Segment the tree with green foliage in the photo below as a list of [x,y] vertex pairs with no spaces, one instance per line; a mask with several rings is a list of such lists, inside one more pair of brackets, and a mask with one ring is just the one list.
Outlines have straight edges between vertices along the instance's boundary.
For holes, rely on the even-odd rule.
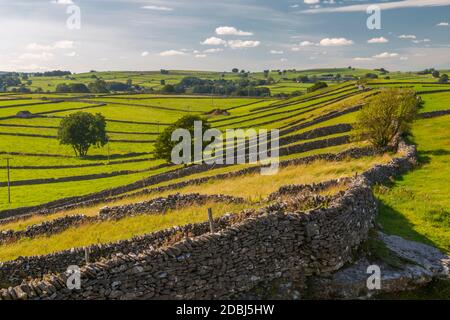
[[449,78],[447,74],[442,74],[444,75],[440,76],[439,81],[439,83],[448,83],[449,79]]
[[98,79],[95,82],[89,83],[88,87],[90,92],[93,93],[109,93],[106,82],[103,80]]
[[[155,144],[154,154],[155,158],[164,160],[171,163],[171,157],[173,148],[179,143],[172,141],[172,134],[175,130],[180,129],[185,129],[189,131],[191,135],[191,139],[192,151],[194,147],[194,123],[197,121],[202,121],[202,134],[207,130],[211,128],[210,124],[204,119],[197,115],[186,115],[178,120],[173,124],[165,129],[159,136]],[[209,143],[207,143],[202,146],[204,147]]]
[[177,90],[175,90],[175,86],[170,84],[166,84],[161,90],[162,93],[173,93]]
[[382,149],[390,145],[399,136],[407,137],[411,131],[411,125],[417,115],[421,102],[413,90],[389,89],[384,89],[381,93],[373,97],[358,115],[357,122],[355,126],[355,138],[359,140],[368,140],[376,149]]
[[440,72],[438,70],[434,70],[432,73],[432,76],[435,78],[439,78],[440,76]]
[[365,76],[365,78],[372,79],[378,79],[378,75],[374,73],[367,73]]
[[84,112],[77,112],[62,119],[58,131],[58,139],[62,145],[71,145],[77,157],[82,157],[86,156],[88,151],[91,146],[98,147],[102,147],[108,143],[108,137],[106,133],[106,119],[100,114],[92,114]]
[[55,91],[59,93],[88,93],[90,92],[88,88],[85,84],[81,83],[72,83],[68,85],[66,83],[62,83],[57,85]]
[[318,82],[316,83],[312,86],[308,88],[307,87],[307,91],[308,93],[316,91],[320,89],[328,87],[328,85],[324,82]]

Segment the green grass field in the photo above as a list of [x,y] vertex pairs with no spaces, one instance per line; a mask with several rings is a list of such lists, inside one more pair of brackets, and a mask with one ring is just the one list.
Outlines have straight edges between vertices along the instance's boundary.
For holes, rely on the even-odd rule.
[[414,141],[417,145],[420,157],[420,167],[398,179],[390,189],[384,188],[378,188],[377,194],[381,203],[381,211],[379,219],[387,232],[399,235],[408,239],[429,243],[450,253],[450,187],[448,178],[450,174],[450,116],[417,121],[414,127]]
[[[353,82],[329,82],[329,88],[291,98],[248,98],[200,96],[174,96],[155,94],[132,94],[120,93],[86,97],[75,94],[16,94],[4,93],[0,95],[0,183],[6,183],[6,157],[10,158],[10,176],[13,183],[28,180],[59,178],[77,178],[72,182],[37,182],[11,187],[12,203],[7,203],[7,187],[0,187],[0,210],[37,205],[67,197],[81,196],[132,183],[179,167],[155,168],[164,161],[152,159],[153,142],[164,128],[186,114],[202,115],[216,128],[223,130],[230,128],[279,128],[288,136],[342,123],[354,124],[358,111],[338,116],[332,114],[364,103],[370,95],[385,87],[407,88],[420,92],[424,103],[423,112],[450,109],[450,86],[439,84],[429,75],[419,75],[412,73],[390,73],[390,81],[381,77],[368,83],[369,91],[360,91]],[[450,251],[448,184],[445,178],[449,173],[450,116],[416,121],[414,125],[414,142],[418,145],[422,166],[395,181],[391,187],[377,187],[375,191],[382,206],[379,221],[388,233],[398,234],[406,238],[433,244],[446,251]],[[262,177],[250,176],[181,189],[180,192],[221,193],[244,197],[250,201],[259,201],[281,186],[290,183],[307,183],[345,176],[361,171],[376,163],[385,162],[387,157],[329,164],[323,163],[282,171],[280,175],[267,180]],[[107,130],[111,141],[106,147],[98,149],[92,148],[86,158],[75,158],[71,147],[61,146],[55,136],[62,117],[78,111],[104,114],[107,120]],[[175,220],[145,217],[123,220],[117,225],[84,226],[85,236],[75,243],[81,245],[122,239],[172,225],[204,220],[204,215],[186,211]],[[166,76],[158,72],[97,72],[96,76],[107,81],[126,81],[131,78],[134,83],[158,89],[162,80],[174,84],[186,76],[196,76],[207,79],[219,79],[223,73],[211,72],[171,71]],[[341,68],[298,71],[289,71],[281,75],[276,72],[269,74],[276,81],[270,88],[273,94],[288,94],[299,90],[305,92],[309,85],[296,83],[292,79],[305,75],[325,76],[338,73],[344,76],[361,76],[379,71]],[[22,255],[51,252],[68,247],[59,237],[49,239],[24,240],[8,248],[1,248],[0,260],[9,259]],[[33,77],[31,87],[39,87],[51,91],[60,83],[91,82],[93,73],[72,75],[73,80],[62,77]],[[357,145],[350,143],[341,145],[285,155],[282,160],[329,152],[336,153]],[[247,165],[235,166],[217,169],[154,185],[161,186],[194,178],[205,177],[241,169]],[[26,119],[15,117],[19,111],[29,111],[40,117]],[[212,116],[206,114],[213,109],[227,110],[229,115]],[[327,136],[291,143],[291,145],[345,135],[332,134]],[[70,230],[64,233],[72,241],[79,231]],[[252,73],[248,76],[253,79],[264,79],[264,73]],[[150,197],[132,197],[122,203],[145,200]],[[85,210],[94,215],[104,203]],[[225,79],[239,79],[239,75],[225,72]],[[312,122],[324,116],[331,117],[317,123]],[[107,177],[89,176],[101,174],[112,175]],[[167,192],[150,196],[171,194]],[[80,213],[71,211],[63,214]]]

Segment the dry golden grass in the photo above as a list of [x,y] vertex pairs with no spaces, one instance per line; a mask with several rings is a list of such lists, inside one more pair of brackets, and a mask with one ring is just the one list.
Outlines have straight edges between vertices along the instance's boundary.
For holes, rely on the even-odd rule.
[[[313,182],[320,182],[332,179],[351,176],[357,173],[361,173],[376,164],[380,164],[389,162],[393,158],[388,154],[377,157],[367,157],[355,160],[353,159],[337,162],[317,161],[311,164],[307,165],[290,166],[282,169],[276,175],[268,176],[263,176],[258,173],[217,181],[212,180],[201,185],[189,186],[179,189],[175,192],[184,193],[222,194],[242,197],[249,201],[260,201],[265,198],[271,193],[277,191],[281,186],[292,184],[309,184]],[[171,190],[157,194],[152,194],[151,197],[165,196],[169,194],[173,194],[175,191]]]
[[[115,206],[148,200],[177,193],[223,194],[242,197],[251,202],[260,201],[265,198],[271,193],[277,191],[282,185],[297,184],[308,184],[314,182],[319,182],[342,177],[347,177],[364,171],[376,164],[386,163],[393,158],[387,154],[379,157],[367,157],[359,159],[348,159],[343,161],[335,162],[317,161],[307,165],[290,166],[279,170],[278,174],[270,176],[263,176],[258,173],[219,181],[212,181],[196,186],[189,186],[175,190],[171,190],[164,192],[141,196],[131,197],[106,204],[109,206]],[[105,206],[105,203],[101,203],[94,206],[66,211],[47,216],[35,216],[29,219],[16,222],[0,226],[0,230],[4,230],[8,229],[19,230],[23,229],[30,225],[74,214],[96,215],[101,207]]]
[[214,217],[218,217],[230,212],[237,213],[244,209],[256,207],[248,204],[231,204],[210,202],[204,205],[187,207],[182,209],[174,210],[168,212],[164,214],[152,215],[142,215],[124,218],[118,221],[109,221],[83,225],[78,227],[74,227],[60,233],[47,237],[40,237],[33,239],[22,239],[17,242],[0,246],[0,261],[7,261],[15,259],[20,256],[26,256],[43,255],[76,247],[82,247],[94,244],[107,243],[126,239],[179,225],[184,225],[190,223],[196,223],[207,221],[207,209],[212,207]]

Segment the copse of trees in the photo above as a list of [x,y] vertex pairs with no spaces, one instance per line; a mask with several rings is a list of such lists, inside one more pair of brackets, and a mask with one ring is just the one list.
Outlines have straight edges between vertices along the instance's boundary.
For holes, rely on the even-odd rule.
[[195,77],[185,77],[177,85],[165,85],[160,91],[164,93],[179,93],[202,94],[230,95],[239,96],[270,96],[270,89],[265,87],[259,87],[262,85],[268,84],[269,79],[265,80],[260,79],[258,80],[251,80],[245,77],[235,80],[230,80],[220,79],[214,80],[206,79],[202,79]]
[[0,90],[3,91],[7,91],[5,90],[9,87],[14,87],[19,86],[21,85],[21,81],[19,75],[15,73],[3,73],[5,74],[0,74]]
[[448,83],[449,79],[449,76],[446,74],[442,74],[444,75],[441,75],[438,82],[441,83]]
[[88,87],[90,92],[93,93],[109,93],[106,82],[103,80],[99,79],[94,82],[89,83]]
[[55,71],[49,71],[40,73],[40,72],[32,74],[36,77],[53,77],[70,75],[73,74],[69,71],[53,70]]
[[95,82],[91,83],[87,86],[82,83],[72,83],[68,84],[64,83],[58,84],[55,91],[61,93],[108,93],[112,91],[129,92],[142,90],[141,86],[133,86],[131,80],[127,80],[127,83],[119,82],[106,82],[102,80],[98,79]]
[[320,89],[328,87],[328,85],[324,82],[318,82],[316,83],[312,86],[308,88],[307,87],[307,91],[308,93],[316,91]]
[[406,137],[410,135],[412,123],[416,117],[421,104],[421,101],[412,90],[390,89],[384,89],[381,93],[373,97],[358,115],[355,127],[355,140],[368,140],[376,149],[382,149],[387,147],[394,142],[395,139],[400,136]]
[[55,90],[56,92],[61,93],[89,93],[90,91],[86,85],[82,83],[70,83],[72,84],[60,83],[62,84],[58,84]]
[[378,79],[378,75],[373,73],[367,73],[365,76],[365,78],[370,79]]
[[422,71],[417,72],[417,74],[421,75],[434,74],[432,73],[436,70],[433,68],[428,68],[430,69],[426,69]]
[[[194,146],[194,125],[196,121],[202,121],[202,133],[211,128],[210,124],[204,119],[197,115],[186,115],[178,120],[173,124],[165,129],[159,136],[155,144],[154,155],[156,159],[162,159],[170,163],[172,159],[172,151],[179,142],[175,141],[172,141],[172,134],[175,130],[180,129],[185,129],[189,131],[191,135],[191,154],[193,154]],[[204,143],[203,146],[204,148],[209,143]]]
[[108,137],[106,133],[106,119],[100,114],[92,114],[84,112],[77,112],[62,119],[58,131],[58,139],[61,145],[70,145],[73,149],[77,157],[82,157],[86,156],[90,147],[102,147],[108,143]]

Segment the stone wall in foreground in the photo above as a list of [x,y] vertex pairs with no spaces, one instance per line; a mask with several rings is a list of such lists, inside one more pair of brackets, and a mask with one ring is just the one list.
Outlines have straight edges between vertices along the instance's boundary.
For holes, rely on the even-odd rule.
[[196,299],[226,299],[251,289],[259,284],[279,278],[328,273],[339,269],[346,263],[352,261],[352,254],[367,237],[377,215],[377,206],[370,187],[415,166],[416,156],[415,147],[402,144],[398,147],[403,156],[392,160],[389,164],[376,166],[359,176],[354,178],[345,192],[326,207],[302,212],[288,209],[283,203],[277,203],[261,210],[241,214],[241,219],[231,216],[224,217],[229,222],[218,226],[217,232],[212,234],[205,231],[207,224],[199,224],[203,229],[198,235],[188,234],[178,241],[168,242],[158,248],[148,248],[136,253],[116,255],[109,259],[87,265],[81,269],[82,288],[72,291],[66,288],[67,274],[48,276],[46,280],[37,280],[24,283],[17,287],[0,290],[0,299]]
[[81,269],[82,288],[78,291],[71,291],[65,287],[67,274],[51,277],[47,280],[25,283],[18,287],[2,290],[0,294],[1,298],[62,299],[132,299],[164,298],[173,299],[224,299],[249,289],[263,281],[268,281],[297,272],[307,275],[320,274],[338,269],[351,260],[352,250],[365,240],[376,216],[376,204],[366,179],[361,178],[335,203],[327,209],[318,209],[307,212],[285,212],[282,206],[274,206],[253,215],[242,221],[225,228],[213,234],[208,233],[192,238],[181,240],[173,245],[154,250],[146,250],[139,254],[118,255],[111,259],[87,265]]

